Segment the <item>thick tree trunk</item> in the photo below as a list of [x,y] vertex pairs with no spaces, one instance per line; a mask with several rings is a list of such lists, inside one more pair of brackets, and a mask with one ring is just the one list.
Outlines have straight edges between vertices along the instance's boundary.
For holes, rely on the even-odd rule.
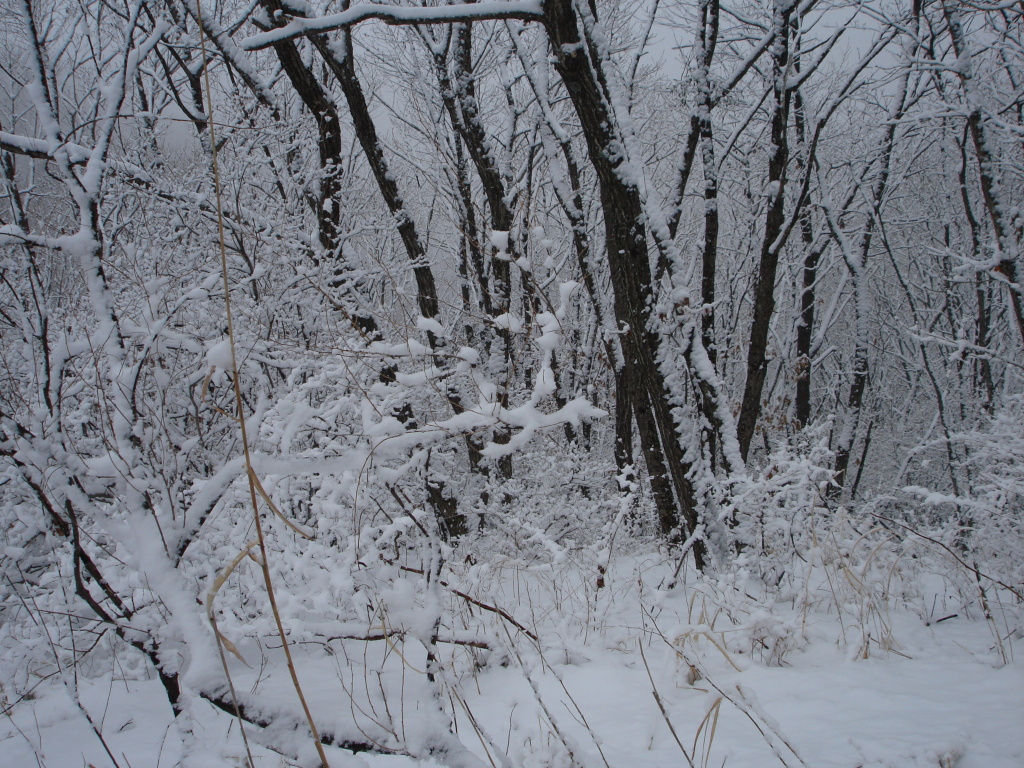
[[[614,309],[621,336],[625,384],[631,391],[640,444],[649,473],[662,533],[677,544],[696,531],[700,522],[696,492],[688,476],[690,464],[685,460],[665,381],[658,364],[660,340],[649,324],[653,299],[652,278],[642,200],[631,168],[624,166],[620,141],[603,71],[604,62],[589,34],[583,36],[573,0],[546,0],[544,21],[555,56],[555,67],[567,89],[580,120],[592,164],[597,174],[604,216],[607,255],[613,291]],[[702,568],[706,561],[706,549],[700,540],[693,546],[697,565]]]

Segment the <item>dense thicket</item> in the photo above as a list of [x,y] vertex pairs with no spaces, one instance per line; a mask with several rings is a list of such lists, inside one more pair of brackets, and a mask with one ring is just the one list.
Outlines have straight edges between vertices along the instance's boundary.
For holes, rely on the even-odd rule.
[[[470,642],[434,593],[470,601],[449,568],[515,550],[555,559],[583,547],[599,585],[614,541],[631,540],[712,572],[754,552],[771,556],[779,498],[830,514],[849,507],[889,525],[928,528],[966,563],[989,562],[1008,584],[1019,584],[1021,379],[1024,320],[1018,271],[1024,223],[1024,10],[1018,2],[783,0],[526,1],[363,5],[315,0],[3,0],[0,124],[0,474],[3,564],[0,678],[22,693],[48,668],[82,664],[103,640],[160,678],[185,733],[201,699],[263,726],[286,717],[229,688],[220,665],[230,632],[301,640],[371,636],[386,623],[375,595],[404,582],[423,604],[411,633],[427,648],[427,679],[439,675],[438,644]],[[465,749],[441,724],[420,744],[379,723],[319,734],[324,740],[469,764]],[[49,645],[39,642],[42,616],[61,616]],[[280,597],[267,611],[264,584]]]

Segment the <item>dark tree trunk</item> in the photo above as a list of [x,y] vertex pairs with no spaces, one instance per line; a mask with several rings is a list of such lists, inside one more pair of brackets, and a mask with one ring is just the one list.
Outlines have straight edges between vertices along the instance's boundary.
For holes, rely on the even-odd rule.
[[989,126],[990,118],[983,110],[980,96],[974,92],[976,87],[970,48],[962,24],[960,7],[951,0],[943,0],[943,9],[954,51],[961,65],[956,69],[971,108],[967,123],[977,157],[980,184],[986,211],[989,215],[999,248],[999,261],[994,270],[1004,279],[1010,303],[1011,312],[1024,343],[1024,309],[1022,305],[1022,289],[1018,282],[1017,261],[1019,242],[1007,215],[1008,208],[1003,201],[998,167],[999,159],[993,156]]
[[[330,259],[337,256],[340,215],[339,195],[342,148],[341,126],[335,104],[303,60],[297,46],[290,40],[273,45],[274,50],[295,91],[314,118],[318,129],[318,150],[321,175],[318,196],[309,202],[317,218],[319,241],[324,254]],[[263,0],[262,5],[271,16],[282,10],[279,0]]]
[[[719,0],[702,0],[701,39],[703,53],[700,71],[700,105],[697,111],[699,142],[701,150],[704,182],[705,226],[702,254],[702,272],[701,297],[703,308],[701,319],[701,340],[713,369],[717,363],[717,354],[715,328],[715,312],[717,264],[719,233],[718,171],[715,153],[711,111],[714,105],[710,69],[717,43],[719,23]],[[713,472],[716,465],[719,439],[722,426],[717,415],[717,395],[704,380],[700,379],[702,413],[710,427],[707,431],[708,452]]]
[[[567,89],[579,117],[593,167],[597,174],[604,216],[607,256],[610,271],[616,320],[620,328],[623,357],[623,381],[630,391],[641,447],[649,473],[662,533],[677,544],[696,531],[700,521],[696,492],[687,475],[691,467],[683,455],[664,377],[658,365],[660,338],[651,330],[652,278],[640,192],[615,147],[621,146],[603,72],[604,63],[592,39],[582,35],[573,0],[546,0],[544,22],[555,57],[555,67]],[[707,558],[703,541],[693,546],[697,565],[703,567]]]
[[[413,272],[417,285],[417,304],[421,315],[427,318],[437,317],[439,306],[435,280],[426,258],[426,253],[411,216],[408,212],[394,177],[391,173],[360,82],[355,70],[353,47],[349,30],[340,31],[344,55],[338,57],[325,35],[311,35],[310,40],[340,84],[348,105],[355,133],[385,202],[394,219],[408,257],[413,266]],[[437,344],[431,333],[430,340],[432,345]]]
[[775,283],[779,257],[783,244],[780,240],[785,222],[784,208],[789,152],[787,130],[791,92],[785,83],[789,70],[789,36],[790,20],[796,5],[785,0],[776,0],[773,23],[776,32],[771,51],[773,83],[773,96],[771,130],[771,153],[769,158],[768,189],[769,198],[764,235],[755,286],[753,313],[748,349],[746,383],[737,428],[741,457],[746,460],[761,411],[761,399],[767,372],[767,346],[771,321],[775,306]]
[[[811,353],[814,326],[817,274],[818,264],[827,241],[814,238],[809,197],[800,202],[799,222],[801,238],[805,251],[802,273],[802,283],[800,297],[800,312],[796,336],[796,365],[795,420],[797,429],[801,429],[809,424],[811,416],[811,398],[813,363]],[[798,89],[794,95],[794,118],[797,141],[802,152],[807,149],[807,134],[804,107],[801,94]],[[798,167],[813,163],[813,159],[801,154],[798,158]]]
[[[967,182],[968,159],[966,146],[967,140],[966,134],[959,145],[961,163],[958,176],[962,206],[971,236],[972,259],[980,262],[982,247],[979,222],[976,217],[971,202]],[[977,273],[975,280],[975,289],[977,308],[977,325],[975,343],[980,350],[989,345],[990,320],[990,307],[987,296],[988,292],[982,273]],[[991,410],[995,391],[990,359],[981,353],[975,357],[974,373],[977,387],[983,397],[983,408],[987,411]]]

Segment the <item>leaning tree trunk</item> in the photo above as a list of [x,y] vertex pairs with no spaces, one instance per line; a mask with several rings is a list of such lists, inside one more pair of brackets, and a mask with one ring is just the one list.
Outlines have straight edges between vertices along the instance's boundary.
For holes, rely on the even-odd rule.
[[[510,192],[510,184],[501,171],[480,117],[472,64],[472,23],[463,23],[455,26],[451,61],[453,72],[449,77],[445,54],[439,51],[434,51],[435,67],[445,107],[454,128],[467,150],[487,201],[491,231],[509,233],[503,249],[491,245],[489,298],[495,313],[499,315],[510,312],[512,295],[512,262],[518,258],[515,240],[511,235],[515,218],[513,211],[515,194]],[[500,356],[495,356],[491,374],[498,386],[498,398],[503,407],[508,407],[511,379],[512,333],[507,329],[497,329]],[[500,480],[512,479],[512,456],[506,454],[496,462]],[[507,428],[496,428],[493,437],[495,444],[507,444],[512,436]]]
[[[637,183],[621,153],[622,143],[613,113],[603,68],[606,64],[591,36],[582,34],[573,0],[548,0],[544,4],[544,22],[555,57],[554,66],[564,83],[580,120],[591,162],[597,174],[604,217],[606,244],[616,320],[621,333],[625,381],[632,390],[632,402],[640,443],[650,477],[662,533],[676,544],[696,532],[700,523],[696,492],[688,476],[691,467],[685,459],[674,420],[665,379],[658,365],[660,340],[650,324],[653,295],[652,278],[642,200]],[[704,567],[707,551],[701,541],[695,542],[694,551],[697,567]]]
[[[355,135],[366,157],[383,199],[395,221],[398,232],[413,270],[417,288],[417,308],[422,316],[429,319],[439,316],[440,308],[434,276],[427,260],[426,250],[389,167],[356,70],[350,31],[342,30],[341,46],[331,46],[324,35],[310,35],[309,39],[341,86],[349,108]],[[341,134],[339,117],[335,105],[302,57],[294,43],[286,41],[273,46],[285,71],[303,102],[314,115],[320,130],[320,163],[324,176],[316,207],[322,248],[335,254],[337,274],[343,266],[336,241],[341,209],[339,203],[341,156]],[[468,521],[459,511],[457,500],[449,493],[443,480],[428,473],[425,486],[428,501],[446,535],[455,538],[469,532]],[[358,328],[370,339],[380,338],[381,334],[375,317],[358,315],[353,319]],[[457,414],[465,409],[456,392],[446,392],[448,402]],[[386,384],[395,381],[396,369],[388,364],[381,371],[380,380]],[[397,416],[410,426],[415,421],[412,409],[405,405]],[[428,331],[428,341],[434,352],[440,352],[444,341]],[[280,10],[279,0],[262,0],[269,11]],[[329,199],[333,204],[323,205]]]

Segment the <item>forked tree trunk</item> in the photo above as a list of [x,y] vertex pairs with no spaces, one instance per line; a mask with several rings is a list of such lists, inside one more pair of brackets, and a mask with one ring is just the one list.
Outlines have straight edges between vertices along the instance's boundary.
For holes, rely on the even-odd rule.
[[[496,315],[510,312],[512,292],[512,263],[517,257],[517,245],[511,233],[515,219],[512,208],[514,195],[509,194],[507,179],[501,172],[490,141],[484,129],[479,113],[474,74],[472,70],[472,24],[463,22],[455,27],[451,60],[453,74],[449,76],[444,53],[434,52],[435,66],[445,107],[454,128],[468,152],[486,198],[492,231],[509,233],[505,254],[492,245],[489,262],[491,282],[487,287],[485,275],[480,275],[481,283],[489,293],[489,301]],[[491,374],[498,386],[498,399],[503,407],[508,407],[512,348],[512,333],[506,328],[499,328],[496,333],[500,347]],[[513,473],[512,456],[506,455],[497,460],[496,467],[501,480],[511,479]],[[507,428],[495,428],[493,438],[496,444],[507,444],[512,436]]]
[[[427,254],[388,164],[360,82],[356,73],[350,31],[342,30],[341,55],[323,35],[310,35],[309,39],[341,86],[347,102],[356,135],[385,203],[395,220],[397,229],[411,264],[417,287],[417,307],[422,317],[435,318],[440,308],[434,275],[427,261]],[[337,239],[340,210],[341,127],[336,107],[300,54],[295,43],[287,41],[273,46],[286,73],[306,106],[313,114],[320,130],[320,158],[323,177],[317,208],[321,246],[340,263]],[[425,489],[428,502],[435,513],[445,535],[455,538],[469,531],[467,518],[459,512],[457,501],[448,491],[443,479],[427,474]],[[376,319],[371,316],[356,316],[355,323],[371,340],[381,336]],[[381,370],[380,379],[386,383],[394,382],[396,373],[394,366],[388,365]],[[410,426],[415,420],[411,407],[405,405],[397,416]],[[457,393],[447,393],[449,403],[457,414],[464,408]],[[429,345],[437,352],[443,345],[443,340],[428,332]],[[281,8],[278,0],[263,0],[264,7],[273,12]]]
[[[677,544],[696,531],[700,523],[697,496],[688,474],[692,466],[684,458],[664,376],[659,367],[660,339],[650,326],[653,299],[652,276],[641,195],[631,169],[624,165],[619,134],[603,69],[606,64],[592,38],[582,32],[574,0],[547,0],[544,4],[544,22],[555,57],[554,66],[564,83],[580,120],[589,155],[597,175],[604,218],[607,255],[613,292],[613,304],[623,352],[623,382],[630,390],[640,443],[650,478],[662,533]],[[702,540],[694,543],[695,560],[699,568],[706,564],[706,550]]]

